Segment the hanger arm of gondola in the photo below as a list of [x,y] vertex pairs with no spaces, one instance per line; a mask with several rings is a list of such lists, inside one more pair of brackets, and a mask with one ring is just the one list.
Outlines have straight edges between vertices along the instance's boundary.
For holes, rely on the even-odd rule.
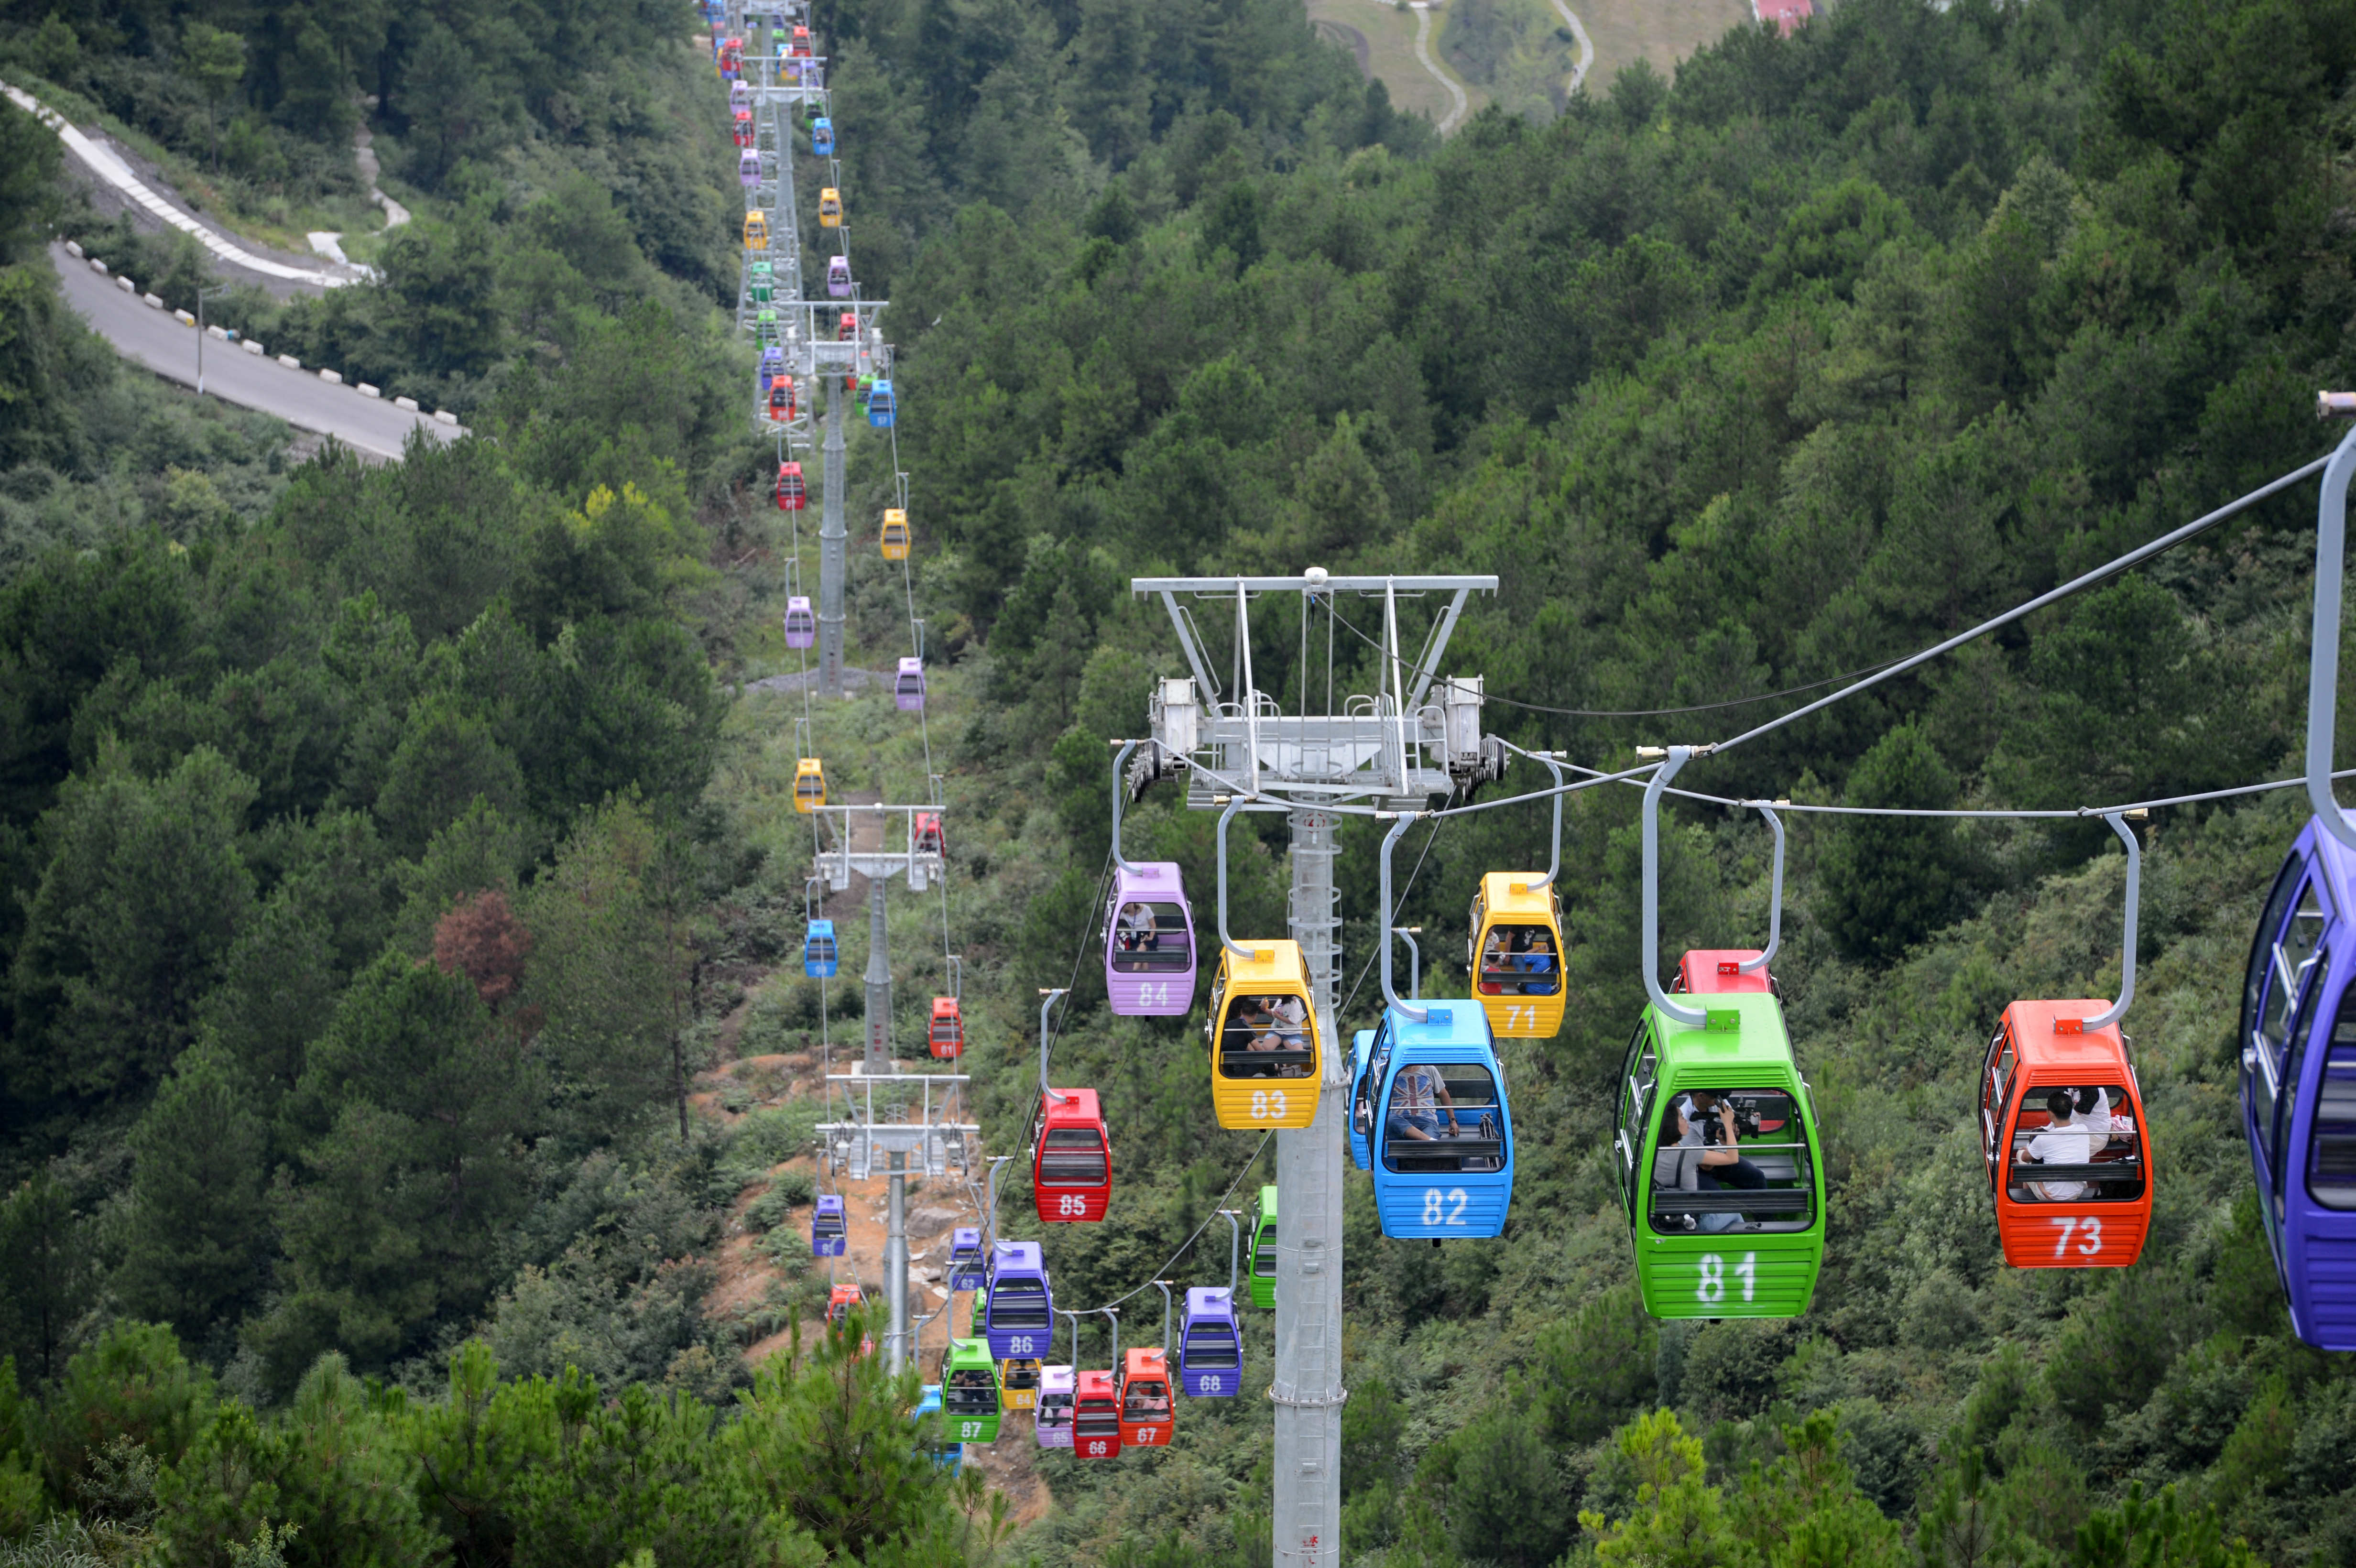
[[1658,809],[1660,795],[1669,782],[1693,753],[1692,747],[1669,746],[1645,790],[1642,817],[1642,963],[1644,980],[1650,999],[1665,1017],[1692,1028],[1703,1028],[1708,1022],[1707,1011],[1674,999],[1663,989],[1658,974],[1658,896],[1659,878]]
[[[1765,970],[1780,946],[1781,915],[1786,843],[1785,827],[1774,806],[1762,805],[1758,808],[1773,831],[1773,849],[1770,900],[1770,932],[1766,946],[1756,957],[1738,964],[1740,972],[1748,974]],[[1789,804],[1778,801],[1778,806]]]
[[1057,999],[1069,994],[1069,987],[1039,989],[1042,999],[1040,1012],[1040,1084],[1044,1103],[1061,1104],[1066,1098],[1049,1086],[1048,1072],[1050,1042],[1049,1027],[1049,1012]]
[[1387,1004],[1402,1016],[1420,1024],[1428,1019],[1429,1011],[1400,998],[1395,988],[1391,936],[1394,910],[1392,896],[1392,859],[1397,841],[1415,820],[1417,814],[1398,814],[1383,839],[1379,854],[1379,889],[1381,906],[1382,949],[1379,966],[1380,983]]
[[[2305,755],[2308,795],[2320,826],[2341,845],[2356,849],[2356,827],[2338,803],[2330,783],[2336,730],[2336,707],[2344,577],[2347,498],[2351,475],[2356,475],[2356,428],[2351,428],[2329,457],[2319,497],[2315,577],[2310,647],[2310,674]],[[2340,411],[2351,394],[2319,394],[2319,413],[2327,416]]]
[[2098,1030],[2122,1019],[2132,1000],[2136,975],[2141,854],[2138,843],[2123,813],[2105,814],[2104,819],[2125,845],[2127,859],[2124,903],[2124,922],[2121,983],[2115,1002],[2097,1016],[2084,1019],[2080,1028],[2084,1030]]
[[1137,868],[1125,859],[1122,848],[1121,827],[1124,801],[1126,765],[1139,743],[1136,740],[1125,740],[1113,742],[1118,748],[1114,760],[1111,775],[1111,854],[1115,866],[1122,872],[1134,873]]

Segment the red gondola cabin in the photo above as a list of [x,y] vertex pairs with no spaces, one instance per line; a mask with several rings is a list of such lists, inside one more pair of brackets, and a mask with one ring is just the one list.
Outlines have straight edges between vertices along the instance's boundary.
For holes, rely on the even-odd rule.
[[776,484],[776,504],[780,510],[797,511],[806,508],[806,490],[800,464],[797,461],[780,464]]
[[1048,1222],[1091,1222],[1102,1221],[1108,1206],[1111,1183],[1108,1136],[1096,1092],[1091,1089],[1058,1089],[1047,1095],[1040,1138],[1034,1151],[1034,1202],[1039,1220]]
[[1983,1074],[1983,1146],[2007,1263],[2020,1268],[2126,1267],[2138,1260],[2151,1221],[2152,1187],[2145,1115],[2124,1035],[2116,1024],[2085,1030],[2083,1020],[2101,1015],[2111,1004],[2099,1000],[2020,1000],[2008,1008],[1988,1049]]
[[1099,1459],[1119,1457],[1123,1446],[1123,1424],[1120,1418],[1119,1390],[1110,1371],[1083,1371],[1076,1375],[1074,1427],[1074,1451],[1076,1458]]
[[915,814],[912,829],[912,848],[916,854],[946,855],[941,814],[937,812],[919,812]]
[[965,1040],[959,1004],[956,997],[939,997],[933,999],[928,1036],[931,1056],[940,1060],[957,1060],[961,1054]]
[[1126,1351],[1120,1408],[1120,1436],[1124,1446],[1166,1446],[1171,1443],[1173,1406],[1166,1352],[1159,1348],[1135,1348]]

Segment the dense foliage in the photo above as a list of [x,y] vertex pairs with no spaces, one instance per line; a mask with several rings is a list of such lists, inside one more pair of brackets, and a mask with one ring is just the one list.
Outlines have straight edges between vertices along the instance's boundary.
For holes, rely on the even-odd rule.
[[[783,803],[800,700],[734,689],[783,665],[783,519],[744,505],[743,382],[697,297],[730,289],[725,229],[680,221],[613,176],[603,131],[577,131],[572,84],[637,46],[636,28],[684,30],[656,14],[486,47],[454,20],[337,18],[376,28],[344,62],[382,95],[389,167],[438,195],[382,287],[284,308],[268,330],[427,365],[488,437],[368,472],[333,453],[290,473],[262,426],[200,418],[168,398],[135,443],[103,439],[127,393],[36,273],[0,270],[0,1503],[33,1551],[290,1563],[339,1531],[387,1561],[815,1561],[841,1520],[894,1507],[909,1561],[984,1553],[940,1488],[896,1493],[905,1395],[827,1354],[752,1381],[740,1347],[806,1317],[821,1288],[788,1225],[816,1106],[804,1096],[716,1127],[682,1105],[710,1052],[788,1052],[818,1032],[818,994],[780,961],[798,931],[809,831]],[[1874,665],[1990,613],[2312,456],[2311,390],[2348,378],[2353,6],[2343,0],[1851,0],[1789,37],[1742,29],[1685,64],[1672,81],[1644,69],[1574,100],[1557,120],[1489,112],[1439,146],[1279,4],[821,5],[863,267],[889,288],[929,622],[931,751],[873,695],[820,711],[830,774],[903,799],[945,771],[980,1118],[1001,1153],[1031,1110],[1035,984],[1080,989],[1055,1048],[1059,1080],[1106,1092],[1119,1188],[1111,1221],[1047,1240],[1067,1304],[1175,1273],[1219,1278],[1224,1229],[1209,1211],[1268,1176],[1256,1138],[1213,1131],[1185,1022],[1108,1019],[1085,976],[1107,845],[1105,738],[1136,733],[1167,626],[1123,592],[1140,570],[1467,569],[1499,574],[1455,637],[1451,668],[1491,684],[1491,727],[1602,766],[1641,741],[1723,737],[1799,700],[1749,700]],[[1510,1051],[1521,1190],[1506,1238],[1437,1248],[1384,1242],[1353,1179],[1344,1542],[1354,1563],[2222,1563],[2356,1561],[2356,1386],[2287,1335],[2233,1120],[2231,1033],[2257,894],[2298,822],[2291,796],[2161,816],[2147,855],[2143,968],[2131,1023],[2153,1136],[2167,1163],[2153,1242],[2138,1268],[2094,1278],[2005,1269],[1973,1131],[1974,1070],[1994,1017],[2017,996],[2103,995],[2114,987],[2120,875],[2106,834],[2072,825],[1807,824],[1794,834],[1781,973],[1836,1194],[1825,1281],[1796,1324],[1655,1325],[1637,1309],[1604,1157],[1607,1087],[1638,999],[1633,798],[1578,796],[1566,825],[1562,1037]],[[2238,783],[2285,772],[2297,742],[2307,497],[2297,494],[1920,676],[1697,765],[1687,782],[1864,805],[2076,805]],[[1055,1509],[1014,1544],[1044,1563],[1267,1562],[1263,1401],[1189,1402],[1173,1449],[1086,1469],[1044,1461]],[[1755,940],[1766,919],[1766,837],[1757,823],[1683,807],[1666,834],[1665,945]],[[1453,822],[1401,860],[1431,988],[1462,985],[1452,937],[1479,872],[1542,854],[1535,809]],[[637,157],[704,160],[683,176],[722,202],[716,91],[676,44],[646,42]],[[16,20],[75,60],[204,46],[194,19]],[[1370,1022],[1373,836],[1345,831],[1345,1029]],[[1281,826],[1244,819],[1233,870],[1238,931],[1285,913]],[[897,571],[854,566],[859,662],[883,665],[907,635]],[[710,1308],[732,1204],[776,1262],[754,1311]],[[1129,820],[1209,887],[1211,824],[1163,793]],[[828,1489],[826,1412],[865,1424],[880,1501]],[[894,969],[921,987],[939,972],[937,912],[894,910]],[[0,179],[0,242],[38,238],[48,176]],[[292,126],[305,111],[257,66],[236,112]],[[881,443],[852,452],[853,519],[890,493]],[[417,106],[430,69],[471,71],[444,127]],[[1263,654],[1261,684],[1293,689],[1324,674]],[[213,17],[263,59],[277,24]],[[1339,642],[1342,689],[1370,684],[1364,644]],[[1010,1231],[1035,1233],[1019,1177],[1003,1192]],[[1265,1317],[1248,1325],[1251,1386],[1269,1366]]]

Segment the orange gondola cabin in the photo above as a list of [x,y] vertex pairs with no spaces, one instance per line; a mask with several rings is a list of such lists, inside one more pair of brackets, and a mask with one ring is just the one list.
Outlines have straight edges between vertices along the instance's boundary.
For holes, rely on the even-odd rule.
[[1043,1127],[1034,1153],[1034,1202],[1039,1220],[1049,1222],[1095,1222],[1105,1218],[1111,1187],[1108,1137],[1097,1093],[1091,1089],[1057,1089],[1046,1095]]
[[933,999],[928,1033],[929,1053],[937,1060],[957,1060],[961,1054],[965,1040],[959,1001],[951,997],[937,997]]
[[1119,1435],[1124,1446],[1167,1446],[1171,1442],[1173,1405],[1166,1351],[1157,1348],[1134,1348],[1127,1350],[1121,1389]]
[[2116,1024],[2086,1029],[2111,1004],[2099,1000],[2019,1000],[2008,1006],[1988,1049],[1982,1081],[1983,1149],[2007,1263],[2021,1268],[2124,1267],[2137,1262],[2149,1227],[2153,1200],[2146,1119],[2126,1037]]
[[776,496],[778,509],[795,511],[805,509],[807,493],[801,465],[797,460],[780,464],[776,482]]

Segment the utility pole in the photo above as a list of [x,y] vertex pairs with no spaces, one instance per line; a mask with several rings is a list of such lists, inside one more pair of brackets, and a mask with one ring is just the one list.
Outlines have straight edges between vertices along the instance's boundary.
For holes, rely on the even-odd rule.
[[[1469,593],[1496,590],[1495,577],[1336,577],[1313,567],[1298,577],[1132,580],[1131,592],[1162,600],[1192,677],[1157,679],[1150,701],[1153,745],[1139,748],[1125,784],[1137,792],[1158,779],[1183,777],[1190,808],[1287,808],[1292,855],[1290,934],[1300,945],[1324,1045],[1317,1115],[1310,1128],[1277,1131],[1278,1214],[1272,1530],[1275,1562],[1288,1568],[1334,1568],[1344,1560],[1340,1529],[1340,1415],[1346,1395],[1342,1378],[1342,1199],[1348,1049],[1337,1013],[1336,806],[1355,802],[1408,811],[1502,772],[1503,757],[1479,736],[1480,681],[1455,678],[1433,695],[1438,667]],[[1343,594],[1378,604],[1382,636],[1374,693],[1334,692],[1333,602]],[[1252,602],[1264,604],[1298,603],[1297,640],[1282,609],[1260,611],[1298,660],[1289,677],[1271,682],[1302,693],[1290,713],[1254,677]],[[1400,598],[1436,600],[1436,613],[1412,655],[1399,635]],[[1230,645],[1219,657],[1205,628],[1231,624]],[[1318,655],[1325,666],[1320,712],[1312,710]]]
[[906,1153],[895,1148],[888,1154],[887,1232],[884,1263],[885,1283],[891,1326],[887,1345],[887,1368],[895,1377],[905,1370],[908,1360],[908,1257],[906,1230]]
[[1279,1228],[1275,1302],[1276,1376],[1269,1393],[1274,1406],[1275,1527],[1279,1560],[1322,1565],[1339,1562],[1341,1362],[1344,1130],[1347,1116],[1346,1053],[1333,1044],[1345,1039],[1337,1027],[1334,859],[1338,816],[1329,810],[1292,811],[1290,935],[1300,944],[1325,1049],[1317,1116],[1310,1127],[1276,1133]]
[[869,877],[871,934],[868,960],[862,976],[865,997],[865,1040],[863,1070],[873,1076],[892,1072],[892,984],[889,967],[884,877]]

